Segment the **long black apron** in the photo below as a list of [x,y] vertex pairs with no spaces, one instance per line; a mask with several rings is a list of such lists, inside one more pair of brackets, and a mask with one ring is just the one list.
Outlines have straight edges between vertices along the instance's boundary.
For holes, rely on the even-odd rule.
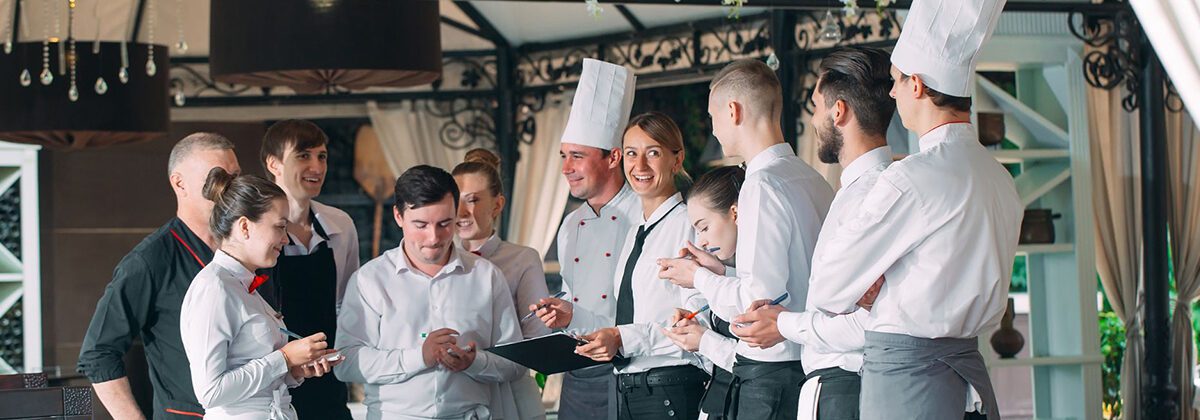
[[[734,378],[732,373],[714,364],[712,376],[701,402],[701,410],[707,414],[710,420],[724,419],[733,417],[732,413],[727,413],[728,409],[732,404],[730,400],[731,394],[731,388]],[[729,331],[729,323],[710,312],[710,320],[713,331],[724,337],[735,339],[738,338]]]
[[[325,240],[307,255],[287,256],[281,254],[275,267],[270,270],[270,276],[267,301],[284,316],[285,323],[290,330],[304,337],[323,331],[326,335],[329,348],[334,348],[337,323],[336,303],[337,289],[337,272],[333,251],[329,246],[328,236],[310,212],[315,233]],[[353,419],[347,407],[347,386],[331,372],[321,377],[306,379],[300,387],[291,389],[292,404],[301,420]]]

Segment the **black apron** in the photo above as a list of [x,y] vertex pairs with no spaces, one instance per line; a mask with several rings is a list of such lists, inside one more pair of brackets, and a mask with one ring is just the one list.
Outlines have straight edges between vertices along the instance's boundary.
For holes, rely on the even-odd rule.
[[[260,294],[281,314],[288,329],[304,337],[320,332],[326,333],[329,348],[334,348],[337,325],[336,301],[337,295],[337,271],[333,251],[329,246],[329,237],[311,212],[315,234],[326,239],[307,255],[287,256],[281,254],[275,267],[268,270],[270,287],[260,288]],[[331,371],[322,377],[306,379],[300,387],[291,389],[292,404],[301,420],[353,419],[347,407],[348,390],[345,383],[339,381]]]
[[[707,414],[710,420],[724,419],[728,417],[726,411],[732,404],[730,400],[730,392],[734,377],[732,373],[714,364],[713,373],[701,402],[701,411]],[[738,338],[729,331],[730,324],[710,311],[710,319],[713,331],[724,337],[735,339]]]

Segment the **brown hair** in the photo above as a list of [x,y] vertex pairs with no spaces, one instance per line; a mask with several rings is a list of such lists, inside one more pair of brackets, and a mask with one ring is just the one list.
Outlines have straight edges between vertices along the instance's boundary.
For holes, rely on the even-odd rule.
[[267,167],[267,157],[273,157],[282,160],[288,147],[292,147],[294,150],[301,151],[321,146],[328,145],[328,137],[316,124],[305,120],[292,119],[277,122],[270,126],[264,136],[262,146],[260,150],[260,162],[264,168],[268,179],[274,181],[274,176]]
[[[625,131],[626,133],[634,127],[640,128],[651,138],[668,150],[675,154],[684,153],[684,146],[682,132],[674,121],[668,116],[660,112],[650,111],[632,117]],[[691,185],[691,177],[682,166],[676,176],[676,186],[679,191],[687,191]]]
[[748,109],[747,115],[754,115],[778,119],[782,112],[782,90],[780,82],[774,71],[763,62],[755,59],[740,59],[726,66],[715,76],[710,85],[710,90],[714,96],[722,96],[737,100]]
[[745,180],[745,170],[738,166],[724,166],[712,170],[702,175],[692,186],[685,200],[689,206],[694,204],[696,200],[703,199],[705,207],[722,214],[727,214],[732,206],[738,203],[740,189]]
[[214,202],[214,206],[209,224],[210,231],[217,240],[224,240],[230,236],[234,222],[244,216],[251,221],[257,221],[270,209],[273,200],[286,197],[284,191],[273,183],[256,175],[233,175],[218,166],[209,171],[202,193],[205,198]]
[[820,62],[817,90],[826,97],[824,107],[830,107],[839,100],[844,101],[854,114],[862,130],[868,134],[885,136],[896,107],[895,100],[891,98],[890,56],[886,51],[876,48],[849,47],[840,49],[830,54]]
[[462,163],[455,166],[452,171],[452,176],[458,176],[468,174],[479,174],[486,178],[489,192],[497,197],[503,195],[503,188],[499,171],[501,160],[495,153],[489,150],[481,148],[476,148],[467,152]]
[[[972,105],[972,97],[963,97],[948,95],[924,85],[924,94],[929,97],[932,103],[939,108],[948,108],[955,111],[964,112],[970,112]],[[901,72],[903,79],[907,79],[912,76]]]

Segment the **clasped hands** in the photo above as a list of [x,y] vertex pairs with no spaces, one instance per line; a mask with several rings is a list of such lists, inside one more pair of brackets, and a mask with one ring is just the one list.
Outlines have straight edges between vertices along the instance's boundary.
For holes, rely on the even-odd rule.
[[[787,309],[779,305],[771,305],[769,300],[764,299],[752,302],[746,313],[740,315],[734,319],[730,326],[730,331],[742,341],[752,347],[769,348],[785,340],[778,328],[778,316]],[[882,275],[864,294],[857,303],[858,306],[870,311],[883,285],[885,279]]]
[[433,367],[440,364],[453,372],[461,372],[472,365],[477,355],[477,343],[471,341],[466,348],[458,347],[457,342],[458,331],[448,328],[442,328],[431,332],[426,336],[422,348],[423,361],[427,367]]
[[280,349],[283,355],[290,374],[297,380],[306,378],[319,377],[330,372],[336,366],[346,359],[340,358],[333,361],[328,360],[327,356],[338,352],[334,349],[328,349],[325,333],[319,332],[304,338],[291,341]]

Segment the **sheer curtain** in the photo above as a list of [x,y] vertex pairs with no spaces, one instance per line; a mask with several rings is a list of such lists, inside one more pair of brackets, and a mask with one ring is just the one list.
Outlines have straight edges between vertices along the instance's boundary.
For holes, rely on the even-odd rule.
[[1168,222],[1170,230],[1173,264],[1178,295],[1172,321],[1172,374],[1179,393],[1180,420],[1197,420],[1200,416],[1193,405],[1195,390],[1192,377],[1195,364],[1195,350],[1192,326],[1191,305],[1200,295],[1200,210],[1200,153],[1200,133],[1193,119],[1185,112],[1166,112],[1168,198]]
[[568,198],[567,184],[560,171],[559,142],[570,111],[570,99],[560,95],[547,97],[545,107],[535,115],[536,133],[532,143],[519,145],[520,159],[517,163],[514,186],[508,205],[510,212],[509,241],[536,249],[544,257],[555,238],[560,220]]
[[384,107],[371,100],[367,105],[371,123],[379,138],[381,146],[390,167],[397,176],[413,166],[425,164],[442,168],[448,171],[461,161],[467,149],[460,150],[448,147],[441,142],[441,129],[448,119],[430,114],[412,101]]
[[1136,420],[1140,414],[1140,388],[1143,359],[1143,348],[1140,313],[1141,309],[1140,247],[1141,235],[1140,202],[1140,169],[1138,165],[1138,124],[1133,115],[1124,111],[1120,104],[1125,89],[1121,87],[1111,91],[1093,88],[1088,89],[1089,131],[1093,142],[1091,146],[1096,257],[1097,268],[1103,288],[1116,315],[1123,321],[1126,332],[1126,344],[1121,375],[1122,412],[1125,419]]

